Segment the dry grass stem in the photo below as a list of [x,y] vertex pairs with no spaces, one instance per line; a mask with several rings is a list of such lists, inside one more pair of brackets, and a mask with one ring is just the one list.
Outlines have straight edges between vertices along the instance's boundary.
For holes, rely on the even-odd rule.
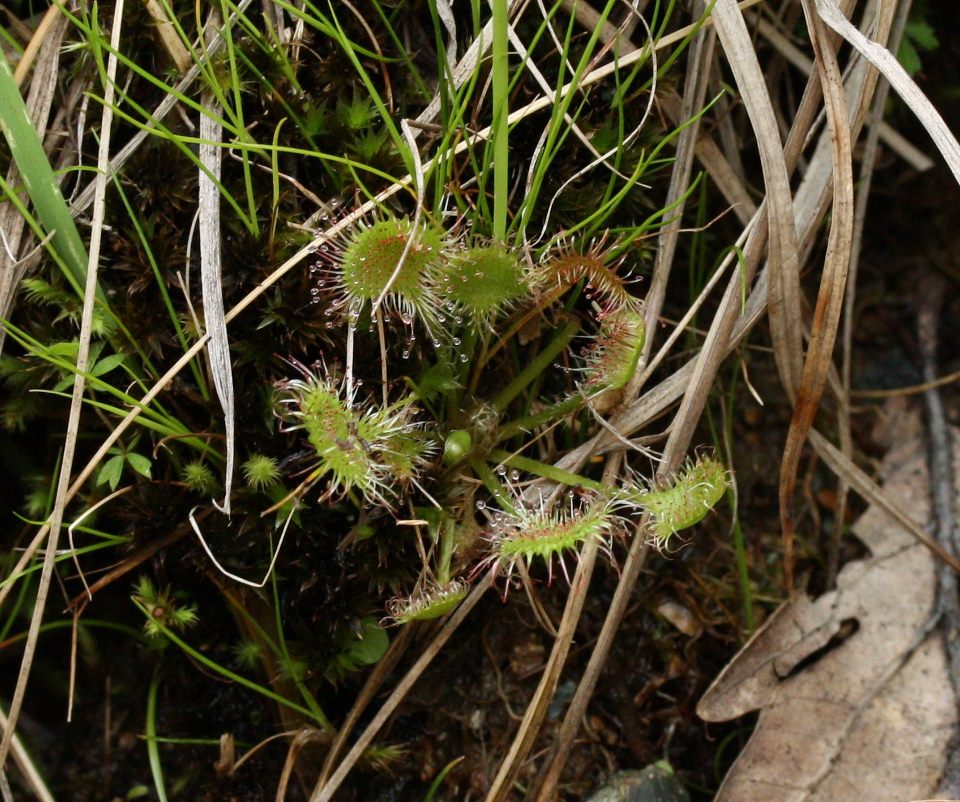
[[831,224],[819,294],[811,327],[809,345],[796,395],[794,411],[784,450],[780,476],[780,514],[785,553],[785,572],[788,592],[793,592],[793,522],[791,509],[802,447],[817,411],[830,368],[842,310],[852,241],[854,204],[853,193],[852,148],[844,86],[839,66],[825,30],[808,2],[804,2],[804,11],[819,66],[831,140],[833,198]]
[[[226,462],[224,470],[224,500],[222,505],[213,502],[221,512],[230,517],[236,445],[235,428],[235,399],[229,342],[226,325],[221,274],[222,266],[221,246],[220,195],[219,188],[222,160],[222,125],[217,121],[223,112],[213,93],[209,89],[201,95],[201,103],[206,113],[200,113],[199,126],[200,140],[199,157],[202,168],[198,174],[199,188],[198,208],[199,220],[200,262],[204,325],[208,337],[207,353],[215,389],[223,411],[226,446]],[[210,47],[220,26],[220,15],[213,10],[205,28],[205,38]]]

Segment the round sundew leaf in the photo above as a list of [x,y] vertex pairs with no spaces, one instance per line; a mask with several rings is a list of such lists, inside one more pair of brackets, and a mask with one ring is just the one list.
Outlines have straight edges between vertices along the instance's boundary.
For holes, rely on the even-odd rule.
[[538,267],[536,271],[536,280],[545,289],[553,287],[570,287],[585,280],[588,297],[593,297],[606,310],[622,309],[639,309],[640,301],[629,292],[626,280],[617,273],[615,267],[607,265],[607,256],[602,249],[596,249],[582,254],[572,250],[561,250]]
[[[424,289],[428,272],[441,258],[443,246],[443,233],[431,225],[416,229],[408,218],[387,218],[355,232],[342,253],[340,270],[343,287],[348,297],[357,302],[373,301],[378,298],[389,285],[389,292],[411,301],[418,300]],[[415,238],[395,280],[389,283],[411,236]]]
[[587,365],[587,385],[598,388],[617,389],[624,387],[633,376],[640,358],[645,340],[645,322],[641,312],[633,309],[624,308],[606,316],[602,322],[597,338],[586,355]]
[[383,439],[381,443],[378,456],[389,469],[390,473],[395,480],[402,481],[407,481],[418,474],[424,460],[424,456],[430,449],[426,437],[422,431],[411,429],[407,431],[399,432]]
[[323,453],[337,446],[339,441],[345,441],[349,436],[353,415],[344,405],[335,390],[320,383],[309,386],[299,400],[302,423],[310,443],[318,453]]
[[605,504],[596,503],[573,513],[533,514],[521,516],[513,525],[512,530],[505,533],[497,540],[497,547],[501,560],[506,561],[523,558],[526,562],[537,556],[547,562],[564,551],[578,549],[582,543],[592,538],[604,539],[611,527],[611,513]]
[[728,484],[726,469],[715,457],[702,457],[679,472],[668,486],[649,488],[634,495],[632,500],[648,510],[654,516],[653,533],[658,543],[665,543],[674,533],[692,526],[701,521],[723,496]]
[[469,588],[467,584],[460,580],[455,580],[445,585],[429,587],[406,599],[393,599],[388,604],[388,611],[395,624],[405,624],[413,621],[431,620],[441,617],[453,611],[467,595]]
[[508,305],[527,294],[528,288],[523,267],[517,257],[499,245],[477,246],[456,256],[444,273],[443,280],[446,286],[445,295],[471,316],[484,319],[494,316]]

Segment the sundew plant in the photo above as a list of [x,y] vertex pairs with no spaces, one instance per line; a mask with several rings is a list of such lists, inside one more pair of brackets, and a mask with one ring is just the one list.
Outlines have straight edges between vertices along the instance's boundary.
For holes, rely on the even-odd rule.
[[[53,536],[67,526],[71,548],[41,571],[42,552],[26,551],[1,591],[4,599],[46,594],[54,571],[63,577],[78,615],[127,582],[149,638],[130,630],[131,650],[150,655],[177,653],[266,703],[285,726],[308,726],[324,742],[349,735],[330,693],[383,660],[400,629],[465,614],[487,587],[537,594],[569,594],[574,571],[590,573],[598,549],[616,566],[635,537],[660,546],[682,526],[650,504],[653,492],[624,485],[656,452],[620,448],[644,423],[617,423],[642,392],[653,309],[643,299],[653,266],[651,242],[681,210],[684,197],[664,194],[675,142],[704,109],[663,128],[649,117],[659,85],[703,22],[658,6],[648,14],[632,58],[609,62],[611,41],[546,7],[519,12],[504,2],[451,6],[372,2],[364,7],[269,3],[269,15],[227,2],[201,9],[160,2],[136,13],[117,7],[62,8],[56,19],[61,64],[103,118],[81,129],[80,149],[102,178],[71,170],[54,181],[32,130],[23,141],[11,131],[9,156],[24,173],[27,205],[18,199],[16,178],[4,188],[24,220],[23,236],[48,250],[4,308],[4,423],[11,432],[57,431],[72,387],[76,446],[28,459],[21,471],[33,477],[28,526]],[[164,799],[174,781],[155,740],[146,753],[155,793]],[[159,737],[158,689],[169,679],[157,662],[146,699],[148,735]],[[87,239],[69,216],[91,214],[99,236]],[[610,431],[615,445],[599,463],[585,459]],[[304,758],[303,776],[329,774],[338,756],[331,750],[327,769]],[[700,514],[720,500],[720,492],[701,495]],[[223,643],[211,652],[200,641],[215,631]],[[333,780],[318,784],[313,798],[336,792]],[[597,70],[605,60],[616,69],[605,79]],[[57,489],[57,471],[74,480]],[[600,11],[609,26],[614,2]]]
[[[753,627],[754,577],[736,511],[729,389],[748,373],[747,335],[768,307],[774,369],[795,412],[780,479],[784,588],[793,587],[792,493],[801,451],[825,384],[843,289],[803,302],[799,269],[815,238],[828,209],[811,201],[841,183],[837,119],[768,106],[809,95],[800,83],[757,95],[737,88],[764,82],[759,65],[728,62],[725,52],[754,52],[742,11],[732,3],[361,0],[347,3],[152,0],[141,4],[54,4],[41,21],[4,26],[0,110],[3,131],[0,272],[0,419],[10,444],[2,456],[10,538],[0,596],[2,642],[18,646],[0,766],[31,761],[23,711],[53,727],[27,686],[32,673],[61,683],[47,693],[92,731],[122,695],[101,687],[108,674],[136,708],[117,714],[137,739],[129,769],[117,769],[74,733],[63,736],[79,767],[53,781],[69,788],[73,775],[106,777],[78,798],[260,798],[262,777],[276,778],[275,798],[360,799],[466,797],[505,802],[521,786],[538,802],[552,799],[641,574],[676,588],[689,560],[719,576],[683,586],[741,634]],[[457,734],[419,742],[447,707],[473,698],[474,646],[508,713],[493,738],[482,718],[457,711]],[[548,644],[534,671],[499,660],[523,632]],[[428,706],[414,690],[425,671],[437,688]],[[806,343],[803,310],[815,307],[819,330]],[[795,217],[790,189],[805,177],[805,204]],[[756,126],[748,157],[730,148]],[[817,154],[802,152],[811,130],[824,137]],[[39,771],[23,770],[22,784],[44,784]],[[464,682],[435,679],[443,665]],[[506,663],[517,682],[503,690]]]

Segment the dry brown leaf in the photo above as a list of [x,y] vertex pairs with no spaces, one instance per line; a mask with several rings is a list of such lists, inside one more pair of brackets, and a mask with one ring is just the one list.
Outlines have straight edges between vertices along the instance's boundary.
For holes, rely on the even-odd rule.
[[[945,750],[957,723],[957,703],[949,679],[942,635],[929,627],[937,601],[936,559],[878,507],[870,507],[853,529],[871,552],[871,558],[850,563],[840,572],[837,590],[813,600],[801,593],[780,608],[717,678],[698,706],[698,714],[707,721],[726,721],[757,709],[761,711],[756,730],[719,790],[716,802],[900,802],[933,794],[945,761]],[[920,440],[912,439],[887,456],[886,464],[890,469],[884,492],[924,521],[930,514],[926,459]]]

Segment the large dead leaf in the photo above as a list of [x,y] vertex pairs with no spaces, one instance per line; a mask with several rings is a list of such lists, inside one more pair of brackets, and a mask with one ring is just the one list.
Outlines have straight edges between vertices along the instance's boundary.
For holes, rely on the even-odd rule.
[[[860,518],[853,530],[871,551],[871,558],[848,564],[839,575],[837,590],[814,600],[802,594],[779,609],[718,677],[698,705],[698,714],[707,721],[726,721],[760,709],[756,730],[721,787],[715,802],[905,802],[932,795],[944,765],[946,748],[957,722],[956,701],[949,678],[941,632],[929,628],[937,598],[936,559],[887,515],[873,507]],[[930,518],[929,491],[925,458],[920,439],[912,439],[887,456],[885,491],[921,521]]]

